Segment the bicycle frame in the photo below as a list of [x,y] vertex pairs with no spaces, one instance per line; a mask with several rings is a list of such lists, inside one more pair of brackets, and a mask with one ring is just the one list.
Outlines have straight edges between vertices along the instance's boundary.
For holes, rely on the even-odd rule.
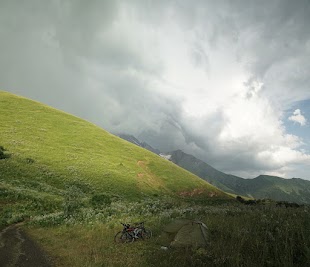
[[120,223],[123,225],[123,229],[116,234],[114,238],[114,241],[120,243],[124,243],[133,242],[139,239],[141,240],[148,239],[152,236],[152,231],[145,228],[144,223],[145,222],[141,222],[135,224],[131,226],[130,224]]

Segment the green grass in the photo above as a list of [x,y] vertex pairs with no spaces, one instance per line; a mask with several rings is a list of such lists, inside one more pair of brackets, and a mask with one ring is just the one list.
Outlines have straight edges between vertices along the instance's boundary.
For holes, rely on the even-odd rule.
[[[196,197],[209,198],[210,193],[215,198],[227,199],[229,196],[192,174],[148,151],[138,147],[111,134],[91,123],[76,117],[31,100],[4,92],[0,92],[0,145],[5,151],[1,147],[0,171],[0,211],[6,216],[0,216],[0,223],[19,221],[35,215],[63,211],[70,200],[68,196],[73,185],[75,192],[82,197],[80,204],[86,206],[93,195],[106,194],[113,198],[120,198],[126,200],[137,200],[146,196],[160,196],[167,195],[180,198],[184,192],[199,192]],[[18,204],[12,211],[10,202]],[[16,209],[21,206],[25,208]]]
[[[276,208],[273,202],[255,207],[246,207],[236,202],[229,196],[190,173],[150,152],[129,143],[88,122],[33,101],[0,91],[0,146],[7,150],[1,148],[0,171],[0,229],[9,224],[23,221],[25,230],[41,244],[52,257],[56,266],[226,266],[306,266],[310,259],[310,225],[309,206],[296,209]],[[168,222],[179,217],[200,219],[206,223],[209,229],[210,243],[206,249],[170,249],[166,251],[159,249],[163,244],[160,238],[161,231]],[[146,226],[153,230],[154,238],[147,241],[120,245],[114,244],[113,237],[121,228],[120,222],[136,222],[146,220]]]
[[[241,206],[237,204],[221,205],[194,205],[182,202],[166,199],[166,205],[163,205],[164,201],[157,205],[157,212],[153,215],[154,207],[149,207],[150,202],[138,203],[131,203],[128,209],[128,203],[118,203],[109,208],[115,211],[116,215],[102,221],[84,221],[81,225],[77,219],[65,225],[43,228],[28,226],[27,231],[39,241],[55,260],[55,266],[130,266],[134,267],[151,266],[178,266],[182,267],[193,266],[273,266],[285,267],[292,266],[307,266],[310,259],[310,218],[309,207],[295,209],[278,208],[272,205],[264,205],[253,207]],[[167,223],[178,217],[193,218],[200,218],[208,227],[209,243],[207,247],[198,249],[186,248],[162,250],[160,246],[167,245],[166,241],[161,238],[162,230]],[[120,222],[134,222],[140,219],[147,219],[146,226],[153,230],[154,236],[149,240],[125,244],[115,244],[113,240],[114,236],[121,228]],[[137,216],[144,206],[143,214]]]

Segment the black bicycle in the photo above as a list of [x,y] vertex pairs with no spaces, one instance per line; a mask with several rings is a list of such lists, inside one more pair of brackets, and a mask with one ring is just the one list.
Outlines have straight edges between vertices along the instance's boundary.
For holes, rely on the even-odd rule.
[[145,228],[144,223],[143,221],[132,226],[129,224],[120,223],[123,225],[123,230],[118,232],[114,237],[114,241],[118,243],[124,243],[133,242],[137,240],[142,240],[151,238],[152,234],[151,230]]

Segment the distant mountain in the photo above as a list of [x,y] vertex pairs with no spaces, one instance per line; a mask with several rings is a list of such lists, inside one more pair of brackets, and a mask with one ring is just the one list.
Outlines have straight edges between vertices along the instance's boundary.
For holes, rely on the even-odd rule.
[[180,150],[173,151],[168,153],[163,153],[144,142],[141,142],[133,136],[124,134],[121,134],[120,137],[128,141],[153,152],[187,170],[220,189],[228,193],[250,197],[258,199],[269,198],[275,200],[310,204],[310,181],[297,178],[290,179],[286,179],[274,176],[261,175],[253,179],[246,179],[236,176],[224,173],[214,168],[205,162],[195,157]]
[[208,182],[225,191],[231,193],[236,194],[235,188],[239,180],[245,180],[241,178],[236,176],[226,174],[214,168],[208,164],[198,159],[192,155],[184,153],[182,150],[177,150],[172,152],[163,154],[161,156],[166,158],[183,168],[195,174],[201,178],[208,181]]
[[138,139],[131,135],[125,134],[118,134],[119,137],[136,145],[146,149],[154,153],[159,155],[160,153],[161,152],[157,149],[155,149],[151,146],[145,142],[142,142],[138,140]]
[[208,164],[198,159],[192,155],[187,154],[180,150],[179,150],[164,154],[166,158],[183,168],[191,172],[226,192],[255,198],[270,198],[270,199],[310,204],[310,181],[297,178],[290,179],[286,179],[274,176],[261,175],[253,179],[245,179],[237,176],[226,174],[217,170]]

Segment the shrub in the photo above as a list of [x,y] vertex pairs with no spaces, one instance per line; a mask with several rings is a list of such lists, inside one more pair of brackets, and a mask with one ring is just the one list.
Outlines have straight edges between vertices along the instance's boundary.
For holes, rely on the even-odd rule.
[[35,160],[31,158],[26,158],[26,162],[29,164],[31,164],[35,162]]
[[105,194],[96,194],[95,196],[94,194],[90,200],[90,204],[95,208],[100,208],[108,206],[110,206],[112,201],[111,200],[110,196],[109,196]]
[[6,151],[6,149],[2,146],[0,146],[0,160],[3,159],[9,158],[10,156]]
[[77,187],[73,185],[72,185],[68,187],[64,196],[65,199],[64,200],[63,208],[64,216],[67,217],[72,216],[78,212],[79,212],[80,209],[82,205],[81,194],[82,193],[80,189]]
[[64,215],[62,212],[58,212],[54,213],[44,215],[36,216],[35,216],[30,223],[31,224],[35,225],[39,225],[43,227],[47,227],[52,226],[61,225],[64,221],[65,220]]

